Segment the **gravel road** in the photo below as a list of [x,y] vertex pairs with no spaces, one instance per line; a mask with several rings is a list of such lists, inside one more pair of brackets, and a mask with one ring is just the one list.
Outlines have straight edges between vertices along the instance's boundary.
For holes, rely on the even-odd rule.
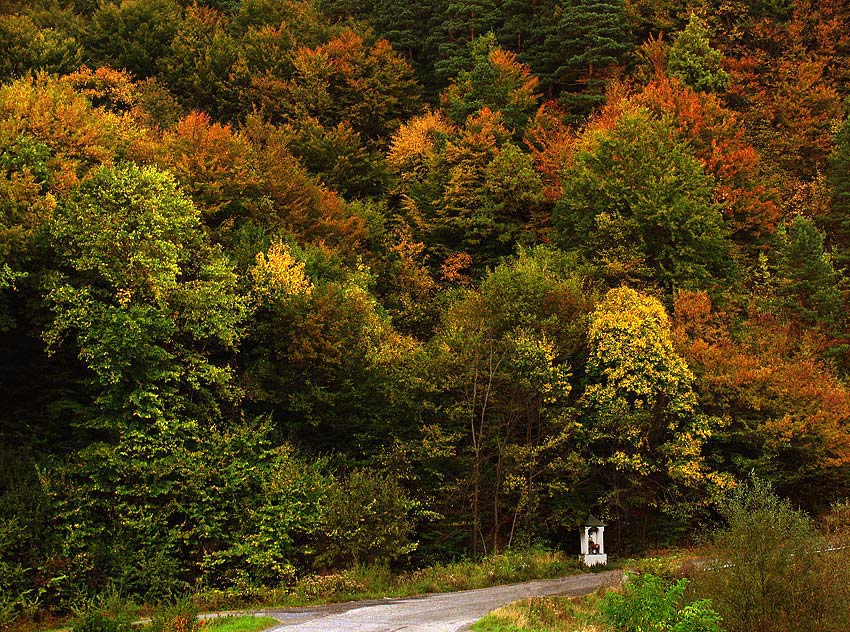
[[269,632],[396,632],[454,632],[468,629],[470,625],[493,610],[514,601],[535,596],[587,594],[602,586],[616,584],[621,580],[621,571],[608,571],[596,573],[587,573],[554,580],[544,580],[461,592],[429,595],[424,597],[378,600],[307,608],[266,610],[262,613],[277,619],[282,623]]

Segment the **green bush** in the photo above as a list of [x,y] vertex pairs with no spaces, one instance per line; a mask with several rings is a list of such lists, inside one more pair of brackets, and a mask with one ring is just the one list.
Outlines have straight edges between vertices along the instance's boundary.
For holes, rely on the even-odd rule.
[[152,617],[151,623],[146,632],[194,632],[199,629],[201,625],[198,619],[198,608],[190,599],[183,599],[170,606],[159,611]]
[[754,478],[736,489],[720,507],[727,524],[713,535],[712,560],[695,574],[694,587],[700,595],[709,598],[723,617],[724,627],[730,632],[797,632],[803,630],[817,630],[821,632],[843,632],[847,630],[847,614],[850,610],[849,572],[850,551],[840,548],[830,551],[830,544],[843,544],[842,533],[846,533],[840,518],[843,509],[838,507],[826,525],[836,524],[828,539],[817,531],[812,520],[785,500],[778,497],[768,483]]
[[608,593],[599,604],[599,610],[602,620],[613,627],[618,632],[720,632],[719,623],[720,617],[708,600],[699,600],[689,604],[685,604],[685,592],[689,580],[679,579],[671,584],[656,575],[628,575],[626,584],[622,593],[614,592]]
[[175,441],[175,445],[133,445],[124,441],[115,446],[96,444],[56,467],[48,481],[48,490],[57,508],[56,529],[64,538],[63,579],[50,588],[50,605],[68,608],[114,585],[125,596],[152,604],[169,603],[193,588],[200,590],[234,588],[248,594],[256,586],[276,587],[294,581],[294,568],[308,565],[326,484],[322,461],[307,462],[286,445],[273,444],[268,426],[262,421],[222,429],[212,428],[194,441]]
[[72,632],[129,632],[133,629],[129,620],[112,618],[98,611],[90,611],[77,620],[72,629]]
[[[51,505],[45,495],[37,473],[36,465],[28,454],[16,449],[0,446],[0,626],[13,620],[19,616],[37,608],[44,596],[45,586],[53,579],[45,563],[52,557],[56,542],[56,531],[50,523]],[[39,574],[41,582],[35,581]]]
[[389,563],[415,550],[416,544],[410,540],[414,528],[409,514],[415,506],[397,480],[391,477],[370,471],[353,471],[347,479],[336,481],[329,487],[321,522],[320,538],[316,562],[318,566],[331,568],[350,567],[361,564]]

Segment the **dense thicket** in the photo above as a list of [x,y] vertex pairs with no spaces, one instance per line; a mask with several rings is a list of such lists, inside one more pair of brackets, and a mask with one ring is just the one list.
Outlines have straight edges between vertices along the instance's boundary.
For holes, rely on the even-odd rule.
[[684,538],[693,525],[714,515],[716,497],[753,471],[784,496],[815,513],[850,493],[850,397],[847,264],[850,259],[850,130],[844,98],[850,93],[850,11],[844,2],[564,1],[439,2],[103,0],[0,2],[0,615],[8,617],[35,603],[64,610],[105,589],[156,602],[190,589],[277,586],[307,572],[364,563],[414,564],[537,542],[572,548],[575,527],[591,511],[609,521],[612,550],[621,552]]

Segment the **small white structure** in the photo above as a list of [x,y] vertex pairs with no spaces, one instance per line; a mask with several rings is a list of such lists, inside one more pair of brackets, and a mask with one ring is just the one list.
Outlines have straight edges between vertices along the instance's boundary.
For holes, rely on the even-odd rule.
[[607,563],[607,555],[604,550],[604,532],[605,524],[591,514],[590,514],[584,526],[580,528],[580,560],[587,566],[603,565]]

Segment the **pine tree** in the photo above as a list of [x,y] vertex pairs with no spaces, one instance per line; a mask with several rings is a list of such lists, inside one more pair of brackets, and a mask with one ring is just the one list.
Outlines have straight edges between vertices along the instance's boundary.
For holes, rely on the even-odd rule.
[[478,37],[490,31],[497,31],[500,24],[498,8],[486,0],[448,0],[445,4],[440,20],[434,34],[438,56],[434,66],[434,70],[437,80],[444,83],[469,66],[468,44]]
[[546,42],[548,33],[553,23],[555,12],[559,5],[559,0],[538,0],[534,2],[528,2],[524,0],[503,0],[502,5],[503,28],[497,34],[501,48],[515,52],[520,61],[530,66],[534,74],[540,79],[542,87],[551,97],[553,88],[552,77],[547,71],[547,53]]
[[470,70],[462,70],[441,97],[444,111],[455,124],[463,126],[468,116],[476,115],[484,106],[501,113],[504,124],[519,137],[538,106],[537,80],[530,72],[528,67],[518,62],[515,55],[498,48],[492,32],[471,42],[470,54],[474,64]]
[[838,325],[843,316],[842,301],[839,286],[840,277],[835,271],[830,258],[824,249],[824,237],[811,220],[802,216],[797,216],[789,228],[782,255],[782,271],[785,278],[784,284],[780,289],[780,294],[784,297],[785,307],[796,313],[805,321],[812,324]]
[[622,59],[624,55],[631,47],[624,17],[622,0],[564,0],[554,16],[557,21],[546,39],[546,46],[548,50],[548,65],[555,84],[566,91],[561,98],[576,114],[584,114],[603,100],[604,83],[609,70]]
[[834,142],[834,148],[828,162],[827,177],[831,195],[831,212],[820,221],[827,233],[827,242],[831,247],[836,267],[840,269],[850,268],[850,117],[843,122],[836,135]]

